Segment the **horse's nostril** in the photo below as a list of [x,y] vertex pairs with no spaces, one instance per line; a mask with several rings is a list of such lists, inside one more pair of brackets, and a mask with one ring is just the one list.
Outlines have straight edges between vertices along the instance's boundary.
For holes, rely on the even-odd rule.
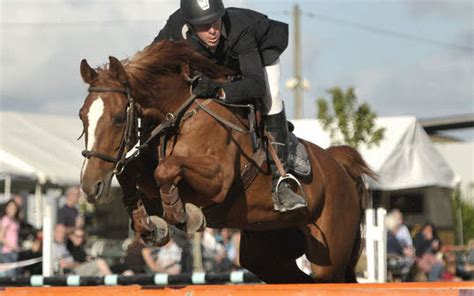
[[99,181],[96,183],[95,190],[94,198],[97,200],[99,199],[102,193],[104,186],[103,182],[101,181]]

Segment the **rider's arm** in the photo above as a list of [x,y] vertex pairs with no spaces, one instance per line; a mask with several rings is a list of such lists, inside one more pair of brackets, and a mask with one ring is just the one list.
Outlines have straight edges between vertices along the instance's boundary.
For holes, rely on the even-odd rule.
[[264,96],[266,89],[264,72],[260,54],[258,50],[257,43],[255,39],[253,31],[249,29],[241,35],[237,44],[233,49],[238,55],[242,80],[224,84],[222,88],[224,92],[226,101],[232,103],[236,103],[244,101],[255,100]]

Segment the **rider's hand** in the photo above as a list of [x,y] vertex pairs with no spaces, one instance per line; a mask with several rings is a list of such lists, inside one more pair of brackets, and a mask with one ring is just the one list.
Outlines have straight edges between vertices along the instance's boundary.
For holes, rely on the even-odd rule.
[[205,76],[201,76],[197,83],[193,88],[193,94],[197,96],[195,97],[206,98],[216,98],[218,95],[219,91],[222,85],[218,83]]

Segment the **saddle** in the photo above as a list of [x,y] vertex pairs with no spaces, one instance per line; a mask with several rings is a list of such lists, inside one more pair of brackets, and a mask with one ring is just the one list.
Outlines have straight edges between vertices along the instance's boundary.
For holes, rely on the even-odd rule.
[[[241,109],[241,115],[248,120],[249,126],[248,132],[252,142],[254,154],[252,160],[244,168],[241,172],[241,178],[246,189],[252,182],[265,160],[268,162],[272,160],[268,149],[269,145],[268,139],[265,135],[265,127],[262,118],[261,108],[260,104],[228,104],[218,100],[216,101],[229,108]],[[288,172],[297,178],[303,180],[311,176],[311,166],[307,150],[304,144],[293,134],[294,125],[288,121],[289,139],[288,156]]]

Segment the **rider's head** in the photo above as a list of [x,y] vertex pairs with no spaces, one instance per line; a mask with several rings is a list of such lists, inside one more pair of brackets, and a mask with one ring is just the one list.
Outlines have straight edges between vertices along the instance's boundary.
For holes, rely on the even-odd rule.
[[186,21],[191,24],[199,38],[211,48],[216,47],[220,41],[222,22],[221,18],[225,13],[225,9],[222,0],[181,0],[181,11]]

